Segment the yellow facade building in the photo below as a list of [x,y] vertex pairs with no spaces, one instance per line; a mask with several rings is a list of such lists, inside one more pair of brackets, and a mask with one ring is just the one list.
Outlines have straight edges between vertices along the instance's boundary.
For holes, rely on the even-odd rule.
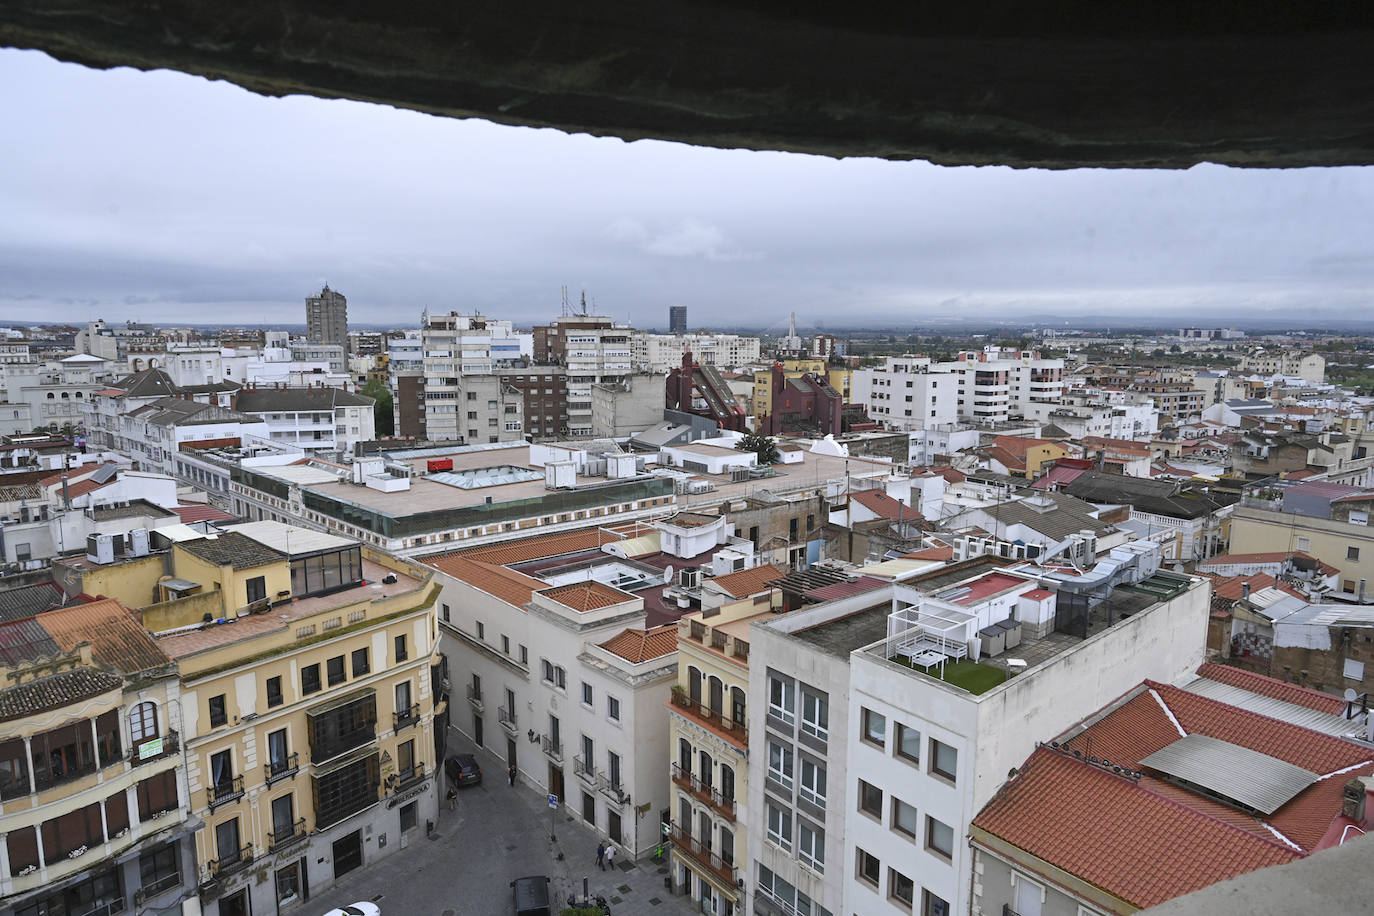
[[173,664],[127,609],[111,599],[48,610],[43,602],[15,609],[38,591],[60,601],[59,592],[47,583],[8,593],[0,641],[0,821],[0,912],[9,914],[166,912],[195,897],[197,878],[193,836],[200,822],[190,813],[178,731],[179,685]]
[[[741,864],[749,861],[745,845],[748,760],[747,705],[750,623],[781,608],[780,592],[762,587],[760,581],[756,594],[682,617],[678,623],[678,682],[671,693],[669,726],[672,782],[671,873],[674,888],[700,902],[702,911],[727,916],[745,912],[744,891],[740,888]],[[746,578],[756,570],[744,570],[712,581]]]
[[230,526],[216,535],[172,543],[165,553],[150,555],[165,564],[164,573],[149,584],[145,556],[98,564],[89,557],[64,560],[56,578],[77,585],[95,581],[137,612],[179,674],[179,720],[187,809],[203,827],[195,834],[193,872],[202,910],[208,916],[241,916],[275,912],[308,899],[340,876],[409,845],[436,819],[441,781],[437,779],[447,712],[443,672],[437,667],[434,572],[345,538],[268,520]]

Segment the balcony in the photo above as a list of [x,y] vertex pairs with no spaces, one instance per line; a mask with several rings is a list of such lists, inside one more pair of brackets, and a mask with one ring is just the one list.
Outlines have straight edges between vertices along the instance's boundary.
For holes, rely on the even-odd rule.
[[423,762],[415,764],[407,770],[398,772],[394,777],[393,794],[402,792],[423,782],[426,778],[425,767]]
[[306,822],[303,817],[293,823],[270,831],[268,838],[268,844],[269,852],[279,852],[305,839],[308,835],[306,828]]
[[744,722],[735,720],[699,700],[693,699],[685,689],[675,686],[672,690],[670,703],[685,715],[730,739],[743,748],[747,743],[747,726]]
[[545,754],[555,761],[561,763],[563,759],[563,751],[561,742],[544,735],[542,739],[542,749]]
[[594,767],[580,756],[574,758],[574,773],[589,783],[594,783],[596,779],[596,772]]
[[235,802],[242,798],[244,794],[244,784],[243,775],[238,775],[206,788],[208,806],[212,812],[218,807]]
[[621,782],[613,782],[606,773],[596,773],[596,788],[619,805],[625,805],[629,800],[629,796]]
[[158,760],[173,755],[179,751],[179,732],[170,729],[167,734],[142,741],[130,749],[128,753],[128,760],[131,765],[137,766]]
[[174,870],[150,882],[146,882],[134,892],[134,903],[138,906],[166,891],[178,887],[181,883],[181,876],[179,872]]
[[292,753],[282,760],[272,761],[264,766],[264,776],[266,785],[270,787],[277,782],[290,778],[298,772],[299,766],[299,753]]
[[500,724],[513,734],[518,733],[517,718],[517,714],[515,710],[504,707],[498,708],[498,717]]
[[398,732],[404,729],[418,724],[420,717],[420,708],[418,704],[413,704],[408,708],[393,714],[393,731]]
[[737,886],[739,871],[732,863],[728,863],[712,851],[709,846],[695,839],[677,823],[673,823],[671,829],[671,838],[675,849],[692,860],[699,866],[709,871],[719,879],[731,886]]
[[478,713],[484,712],[484,705],[481,689],[472,685],[468,685],[466,690],[468,701]]
[[245,868],[252,864],[254,857],[253,845],[249,844],[218,859],[210,860],[207,864],[210,874],[216,878],[220,878]]
[[678,764],[673,764],[673,782],[732,822],[736,820],[736,799],[732,796],[726,796],[713,787],[699,779],[688,771],[682,769]]

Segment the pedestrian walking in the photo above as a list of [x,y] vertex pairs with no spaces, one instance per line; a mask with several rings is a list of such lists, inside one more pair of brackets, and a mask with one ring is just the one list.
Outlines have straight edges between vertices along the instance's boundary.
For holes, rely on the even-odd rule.
[[516,781],[517,773],[516,765],[513,762],[508,769],[509,786],[514,786]]
[[614,858],[616,850],[613,844],[607,844],[605,851],[605,863],[608,868],[614,868]]
[[604,871],[605,869],[604,861],[606,852],[606,847],[604,843],[599,843],[596,850],[596,863],[600,869]]
[[455,810],[456,806],[457,791],[455,786],[450,785],[447,792],[448,805],[450,810]]

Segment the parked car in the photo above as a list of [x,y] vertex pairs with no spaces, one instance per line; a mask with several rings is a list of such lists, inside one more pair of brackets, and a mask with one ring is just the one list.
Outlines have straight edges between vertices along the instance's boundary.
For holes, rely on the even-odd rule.
[[482,772],[474,756],[470,754],[458,754],[448,758],[445,764],[446,773],[451,784],[458,786],[463,786],[479,784],[482,780]]
[[510,886],[513,890],[515,916],[552,916],[548,886],[550,879],[546,876],[527,876],[512,881]]
[[330,910],[323,916],[381,916],[381,910],[376,904],[369,902],[356,902],[347,906]]

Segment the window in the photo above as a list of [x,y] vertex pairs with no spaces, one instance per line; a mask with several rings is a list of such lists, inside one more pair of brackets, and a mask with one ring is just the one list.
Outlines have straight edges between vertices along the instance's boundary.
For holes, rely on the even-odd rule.
[[859,810],[871,815],[881,820],[883,804],[883,793],[881,789],[863,780],[859,780]]
[[1310,538],[1304,537],[1298,537],[1296,540],[1296,549],[1299,551],[1306,551],[1310,550],[1311,546]]
[[501,650],[503,654],[510,655],[510,643],[509,636],[503,634],[501,637]]
[[554,683],[557,688],[562,689],[566,689],[566,670],[561,666],[555,666],[554,671]]
[[794,752],[792,748],[769,740],[768,745],[768,777],[778,783],[789,792],[794,786]]
[[797,824],[797,852],[798,858],[802,863],[818,873],[823,873],[825,857],[824,852],[824,833],[822,829],[813,827],[804,820],[798,819]]
[[581,701],[583,705],[590,707],[594,705],[594,697],[592,685],[586,682],[582,682],[581,687]]
[[408,658],[407,637],[404,634],[394,637],[394,653],[396,662],[405,662]]
[[804,756],[801,759],[800,773],[801,783],[799,790],[799,797],[803,800],[811,803],[822,809],[825,807],[827,794],[826,787],[826,768]]
[[791,850],[792,844],[792,821],[790,812],[777,808],[770,804],[767,808],[767,831],[768,839],[785,850]]
[[1363,661],[1351,659],[1345,659],[1343,665],[1343,675],[1345,678],[1362,681],[1364,677],[1365,666]]
[[930,764],[930,773],[952,781],[956,779],[957,761],[957,751],[952,747],[932,738],[930,742],[931,759]]
[[909,907],[914,902],[914,883],[912,879],[894,869],[888,868],[888,889],[889,897]]
[[285,701],[282,692],[282,680],[280,676],[275,676],[267,679],[266,684],[267,703],[269,708],[280,705]]
[[923,890],[921,912],[922,916],[949,916],[950,910],[948,902],[927,890]]
[[621,708],[620,701],[615,696],[608,696],[607,701],[608,718],[612,721],[619,722],[621,718]]
[[862,722],[862,739],[879,747],[885,747],[886,731],[886,720],[884,716],[866,708],[862,708],[861,718]]
[[877,858],[861,848],[857,848],[856,877],[860,880],[871,885],[875,890],[878,886],[881,872],[881,865]]
[[926,820],[926,848],[946,859],[951,859],[953,852],[953,828],[927,815]]
[[1347,546],[1346,560],[1357,561],[1360,559],[1360,548],[1353,546]]
[[802,711],[801,732],[812,735],[823,741],[828,739],[828,698],[803,689],[802,694]]
[[548,659],[541,660],[542,672],[542,680],[547,683],[552,684],[554,679],[554,666]]
[[302,693],[307,695],[317,692],[321,689],[320,671],[319,663],[306,666],[301,669],[301,675]]
[[248,605],[266,599],[266,590],[265,577],[257,576],[246,580],[246,595]]
[[351,661],[352,676],[356,678],[368,674],[370,670],[368,653],[368,649],[365,647],[352,651]]
[[343,682],[346,680],[346,676],[344,660],[344,656],[340,655],[327,659],[327,676],[329,686],[334,686]]
[[524,645],[519,645],[519,660],[522,665],[528,665],[528,648]]
[[613,788],[618,788],[622,786],[621,759],[619,755],[612,751],[608,751],[608,776],[610,783]]
[[179,883],[178,844],[174,842],[149,851],[140,856],[139,862],[140,878],[140,886],[146,892],[151,891],[155,893]]
[[786,681],[770,675],[769,680],[769,714],[789,726],[795,724],[795,685],[790,681]]
[[476,636],[479,641],[485,641],[485,624],[481,621],[475,621],[476,632]]
[[921,736],[919,731],[899,723],[896,726],[896,742],[895,751],[898,756],[916,764],[920,764]]
[[445,622],[450,622],[451,618],[450,606],[446,603],[441,605],[441,620]]
[[268,734],[268,756],[270,772],[274,775],[287,769],[289,755],[286,729],[281,729]]
[[917,839],[919,824],[917,810],[912,806],[893,796],[891,806],[891,828],[896,831],[905,835],[913,840]]
[[132,743],[136,745],[140,742],[155,737],[159,734],[158,730],[156,705],[152,702],[143,702],[135,706],[130,712],[130,734]]
[[226,699],[224,694],[220,694],[209,699],[209,715],[211,727],[218,727],[227,724],[227,714]]

